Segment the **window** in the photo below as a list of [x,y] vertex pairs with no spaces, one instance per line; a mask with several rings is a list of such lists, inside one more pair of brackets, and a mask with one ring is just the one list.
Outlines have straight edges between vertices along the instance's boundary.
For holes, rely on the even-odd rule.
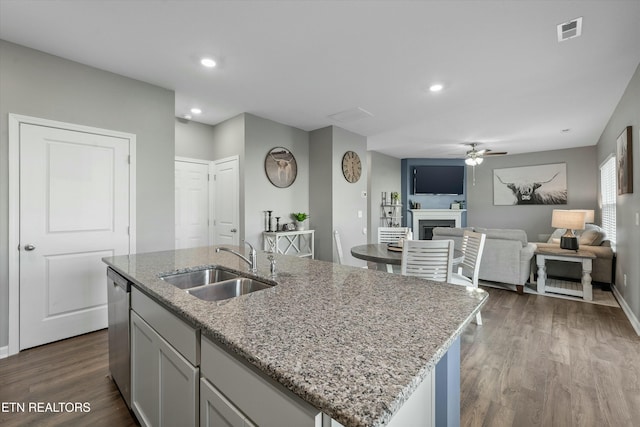
[[600,181],[602,218],[602,227],[606,233],[609,240],[615,245],[616,240],[616,201],[617,193],[616,170],[616,163],[615,156],[611,156],[600,166]]

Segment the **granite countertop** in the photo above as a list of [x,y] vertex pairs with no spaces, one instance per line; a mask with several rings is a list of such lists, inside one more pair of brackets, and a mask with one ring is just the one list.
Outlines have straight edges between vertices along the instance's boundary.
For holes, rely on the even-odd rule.
[[484,303],[489,294],[482,290],[430,282],[420,279],[285,255],[275,255],[278,273],[274,279],[270,277],[268,261],[264,252],[258,252],[258,277],[274,280],[279,284],[272,288],[224,301],[214,302],[203,301],[159,279],[165,273],[213,265],[218,265],[240,271],[248,277],[247,264],[234,255],[226,252],[215,253],[215,247],[189,249],[104,258],[106,263],[131,280],[135,285],[212,339],[247,361],[315,407],[347,427],[385,425],[437,363]]

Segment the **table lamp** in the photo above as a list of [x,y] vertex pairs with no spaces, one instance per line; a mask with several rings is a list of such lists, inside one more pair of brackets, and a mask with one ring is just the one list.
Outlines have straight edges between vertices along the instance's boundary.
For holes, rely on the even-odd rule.
[[560,245],[561,249],[578,250],[579,248],[578,242],[577,238],[573,232],[573,230],[585,228],[585,223],[586,211],[576,210],[560,210],[554,209],[552,213],[552,227],[566,229],[565,233],[561,238]]
[[595,219],[594,213],[594,209],[575,209],[571,211],[574,211],[585,212],[585,224],[593,224]]

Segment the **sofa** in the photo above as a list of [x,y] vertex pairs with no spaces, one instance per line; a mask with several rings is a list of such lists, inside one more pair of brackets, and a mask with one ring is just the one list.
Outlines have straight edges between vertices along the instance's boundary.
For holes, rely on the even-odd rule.
[[528,281],[531,270],[531,262],[537,245],[528,242],[526,233],[522,230],[508,229],[490,229],[475,227],[461,228],[435,227],[433,231],[433,240],[440,240],[447,239],[454,240],[456,249],[461,249],[464,230],[469,230],[486,234],[486,239],[479,272],[479,279],[515,285],[518,293],[522,294],[524,290],[524,285]]
[[[584,229],[575,233],[578,238],[579,249],[589,252],[596,256],[592,263],[592,269],[591,276],[593,281],[605,284],[611,284],[613,275],[614,253],[611,243],[607,238],[605,231],[596,225],[592,224],[587,224]],[[581,266],[577,263],[549,260],[546,264],[546,270],[547,276],[559,278],[565,278],[579,280],[581,279]],[[553,247],[559,247],[560,237],[565,233],[565,229],[557,229],[546,242],[536,243],[539,248]]]

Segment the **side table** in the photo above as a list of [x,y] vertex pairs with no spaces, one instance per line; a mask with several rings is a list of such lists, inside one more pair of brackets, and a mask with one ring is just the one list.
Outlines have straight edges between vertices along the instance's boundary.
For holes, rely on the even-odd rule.
[[263,247],[265,251],[273,251],[277,253],[284,254],[295,255],[299,257],[308,257],[314,260],[314,230],[302,230],[298,231],[289,231],[267,232],[263,232]]
[[[576,251],[563,249],[559,248],[550,248],[538,249],[535,253],[538,270],[537,289],[538,293],[543,294],[549,292],[573,296],[581,297],[586,301],[593,301],[591,272],[592,270],[592,260],[597,257],[593,254],[586,251],[578,250]],[[546,260],[555,260],[581,263],[582,271],[581,283],[567,281],[547,278],[546,271]]]

